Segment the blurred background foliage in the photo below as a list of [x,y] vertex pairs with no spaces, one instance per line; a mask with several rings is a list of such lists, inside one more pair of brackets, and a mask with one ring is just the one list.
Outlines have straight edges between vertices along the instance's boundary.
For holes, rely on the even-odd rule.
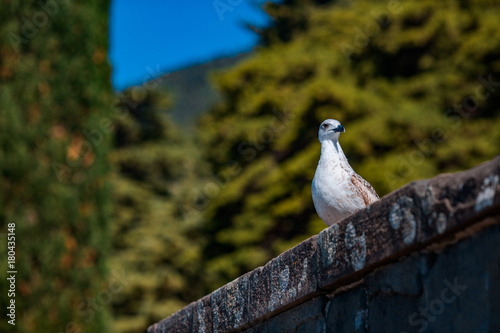
[[[9,13],[33,13],[39,6],[5,1],[0,4],[2,37],[0,65],[0,168],[2,175],[0,225],[16,222],[18,275],[17,332],[143,332],[147,326],[268,260],[326,227],[314,211],[309,187],[319,158],[318,126],[325,118],[337,118],[347,128],[340,141],[353,168],[373,185],[381,196],[413,180],[470,168],[497,155],[500,142],[500,1],[364,1],[288,0],[265,5],[274,25],[259,32],[262,42],[259,48],[236,65],[211,75],[220,101],[206,110],[192,126],[177,124],[170,115],[170,104],[178,97],[168,94],[162,80],[126,90],[112,100],[107,53],[107,2],[71,3],[60,7],[61,12],[33,38],[14,49],[8,36],[13,31],[22,36],[23,22]],[[1,331],[15,331],[5,320],[0,323]],[[5,271],[0,271],[0,285],[7,290]],[[8,304],[3,293],[1,306]]]
[[116,101],[117,115],[114,147],[108,158],[112,167],[111,184],[113,189],[112,245],[110,264],[112,270],[127,272],[128,281],[123,291],[113,297],[114,329],[118,332],[142,332],[153,320],[157,320],[185,305],[187,301],[197,298],[206,291],[200,281],[205,236],[201,233],[199,216],[185,221],[179,208],[182,201],[195,196],[190,192],[203,172],[203,163],[192,141],[162,112],[170,103],[168,96],[163,92],[136,87],[122,93]]
[[[100,292],[108,290],[107,277],[110,242],[111,201],[109,181],[110,169],[106,157],[110,150],[112,106],[113,97],[110,80],[110,66],[107,60],[108,41],[107,37],[108,1],[57,2],[45,11],[38,2],[0,1],[0,193],[1,259],[0,281],[2,317],[0,332],[105,332],[109,330],[110,308],[99,301],[93,305]],[[16,326],[8,324],[7,308],[7,223],[16,223]]]

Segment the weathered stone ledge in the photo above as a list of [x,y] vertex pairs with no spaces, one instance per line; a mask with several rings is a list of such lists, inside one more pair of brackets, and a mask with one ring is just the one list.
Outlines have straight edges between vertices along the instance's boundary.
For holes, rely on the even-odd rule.
[[329,293],[350,284],[374,269],[402,257],[411,252],[425,248],[437,241],[452,237],[458,232],[500,212],[500,155],[492,160],[467,171],[453,174],[443,174],[431,179],[413,182],[389,194],[365,209],[326,229],[260,267],[240,277],[156,324],[149,327],[148,332],[231,332],[244,330],[296,305],[309,300],[318,295]]

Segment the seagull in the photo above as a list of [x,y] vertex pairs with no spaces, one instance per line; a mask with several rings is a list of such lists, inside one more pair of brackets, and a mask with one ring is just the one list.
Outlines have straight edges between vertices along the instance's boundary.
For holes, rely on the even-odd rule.
[[379,199],[379,197],[371,185],[354,171],[348,162],[338,141],[341,133],[346,131],[339,121],[332,119],[327,119],[320,125],[318,135],[321,146],[321,154],[312,184],[312,197],[315,208],[320,218],[329,226],[333,224],[338,223],[346,217],[364,208]]

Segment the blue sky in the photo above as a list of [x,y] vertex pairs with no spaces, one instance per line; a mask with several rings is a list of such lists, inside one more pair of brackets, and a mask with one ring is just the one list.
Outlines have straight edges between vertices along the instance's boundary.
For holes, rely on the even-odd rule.
[[112,0],[110,22],[110,59],[112,66],[112,81],[114,89],[121,90],[134,85],[139,85],[158,76],[190,65],[207,61],[222,56],[230,55],[249,50],[258,43],[258,35],[242,26],[245,21],[259,27],[268,24],[270,19],[259,6],[266,1],[260,0],[152,0],[137,1],[133,0]]

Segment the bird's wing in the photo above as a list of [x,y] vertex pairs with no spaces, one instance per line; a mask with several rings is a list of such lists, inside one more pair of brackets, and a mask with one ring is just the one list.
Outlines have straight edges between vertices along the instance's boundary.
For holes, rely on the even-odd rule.
[[380,198],[379,197],[373,187],[369,183],[356,173],[354,171],[354,173],[351,177],[351,181],[354,186],[355,186],[362,197],[364,202],[366,206],[378,200]]

